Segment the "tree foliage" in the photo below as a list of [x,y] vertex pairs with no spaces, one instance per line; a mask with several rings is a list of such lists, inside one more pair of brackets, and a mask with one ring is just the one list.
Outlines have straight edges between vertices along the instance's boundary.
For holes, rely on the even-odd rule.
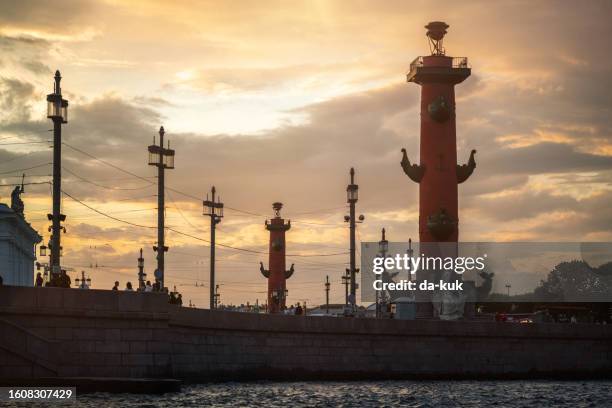
[[548,275],[546,279],[541,281],[540,286],[536,288],[534,292],[535,298],[541,301],[568,301],[575,302],[610,301],[612,298],[612,263],[608,263],[596,268],[590,267],[586,262],[574,260],[569,262],[563,262],[557,265]]

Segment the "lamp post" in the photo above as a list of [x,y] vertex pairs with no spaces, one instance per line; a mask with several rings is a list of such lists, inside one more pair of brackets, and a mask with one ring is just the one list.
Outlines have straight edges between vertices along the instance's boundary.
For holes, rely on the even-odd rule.
[[[386,232],[384,227],[382,230],[382,237],[380,241],[379,242],[379,247],[380,255],[383,259],[383,269],[384,267],[384,260],[388,251],[388,242],[386,239]],[[381,297],[378,290],[375,291],[376,297],[376,317],[379,318],[380,316],[380,299]]]
[[329,314],[329,298],[330,286],[329,277],[327,274],[326,279],[325,285],[326,299],[326,313]]
[[[49,282],[50,275],[49,277],[50,266],[48,262],[36,262],[36,269],[39,270],[43,269],[43,281],[45,284]],[[44,258],[50,255],[48,251],[49,247],[43,243],[39,248],[39,254],[41,258]]]
[[510,297],[510,290],[511,286],[510,284],[506,284],[505,286],[507,290],[507,296]]
[[159,146],[155,144],[155,137],[152,145],[148,146],[149,158],[148,164],[158,168],[158,239],[157,246],[153,246],[153,250],[157,252],[157,268],[155,275],[156,280],[159,284],[160,291],[164,290],[164,258],[168,248],[165,244],[165,178],[165,169],[174,169],[174,165],[175,151],[171,149],[168,141],[168,148],[163,148],[165,131],[162,125],[159,130],[160,142]]
[[345,272],[345,273],[342,277],[342,283],[345,287],[345,306],[347,307],[349,303],[349,296],[350,276],[350,269],[346,267]]
[[50,258],[51,270],[51,281],[56,283],[61,271],[60,260],[61,236],[60,234],[62,229],[61,222],[65,221],[65,215],[61,214],[61,148],[62,144],[61,133],[61,125],[67,123],[68,105],[68,101],[62,98],[60,83],[62,77],[57,69],[54,79],[54,93],[47,95],[47,118],[51,119],[53,123],[53,167],[52,214],[48,214],[47,217],[52,223],[51,229],[52,233],[51,239],[52,241]]
[[349,222],[350,232],[350,291],[349,302],[354,312],[355,309],[356,301],[356,275],[359,271],[356,267],[355,250],[355,244],[356,223],[360,223],[364,221],[365,217],[360,214],[358,221],[355,218],[355,205],[358,200],[358,185],[354,183],[354,177],[355,173],[354,168],[350,168],[350,183],[347,187],[347,203],[349,203],[349,214],[344,217],[345,222]]
[[89,289],[91,285],[91,278],[85,276],[85,271],[81,271],[81,279],[77,278],[75,279],[75,283],[78,288],[83,289]]
[[141,247],[140,251],[140,255],[137,261],[138,261],[138,276],[139,288],[137,288],[141,291],[145,291],[145,283],[146,273],[144,273],[144,265],[143,250]]
[[210,310],[215,309],[217,304],[215,290],[215,239],[216,225],[221,222],[221,218],[223,217],[223,211],[224,205],[220,201],[220,197],[217,197],[217,202],[215,199],[216,190],[214,185],[211,190],[212,198],[211,200],[206,199],[203,203],[204,209],[204,215],[210,216],[211,224],[210,253]]
[[214,302],[214,308],[217,309],[220,303],[220,296],[221,296],[219,292],[220,285],[218,283],[216,286],[215,284]]

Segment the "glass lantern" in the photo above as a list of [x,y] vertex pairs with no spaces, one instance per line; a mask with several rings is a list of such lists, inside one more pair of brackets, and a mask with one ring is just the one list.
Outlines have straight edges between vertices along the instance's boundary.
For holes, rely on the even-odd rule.
[[388,242],[386,239],[382,239],[384,240],[379,241],[379,248],[381,252],[381,253],[385,254],[388,252],[389,246]]
[[68,109],[68,101],[61,98],[61,95],[55,94],[48,94],[47,97],[47,117],[51,119],[61,119],[63,124],[67,123]]
[[159,146],[155,145],[151,145],[149,146],[148,147],[149,157],[148,164],[151,165],[158,165],[160,162],[160,152],[161,150]]
[[47,97],[47,117],[52,119],[56,118],[61,117],[62,100],[60,95],[54,94],[48,94]]
[[62,99],[61,102],[61,111],[62,123],[66,124],[67,122],[68,124],[68,101],[64,99]]
[[39,249],[40,255],[42,257],[46,257],[47,255],[47,246],[43,245],[41,245]]
[[382,255],[385,256],[388,251],[389,247],[389,244],[387,240],[386,239],[386,231],[384,227],[382,230],[382,236],[380,241],[379,242],[379,249]]
[[224,205],[223,203],[217,202],[218,203],[214,203],[213,209],[214,213],[215,216],[219,218],[223,217],[223,213]]
[[162,149],[163,153],[163,159],[164,167],[168,169],[174,169],[174,165],[175,151],[172,149]]
[[347,202],[356,202],[358,199],[358,185],[354,184],[351,184],[347,186]]
[[151,165],[158,166],[160,162],[160,154],[162,158],[164,168],[170,169],[174,169],[174,165],[175,151],[172,149],[165,149],[159,146],[155,145],[148,146],[149,157],[148,164]]

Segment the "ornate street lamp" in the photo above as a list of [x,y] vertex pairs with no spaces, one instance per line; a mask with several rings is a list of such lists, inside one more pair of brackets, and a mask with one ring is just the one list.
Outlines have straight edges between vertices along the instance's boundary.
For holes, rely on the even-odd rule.
[[[386,238],[386,231],[384,227],[382,230],[382,237],[379,243],[379,251],[380,251],[379,255],[383,260],[383,265],[385,260],[388,252],[389,246],[388,240]],[[381,297],[378,290],[376,290],[376,318],[380,318],[380,309]]]
[[355,257],[356,247],[355,237],[356,229],[356,223],[360,223],[364,221],[365,217],[363,215],[359,215],[358,221],[356,220],[355,207],[356,203],[358,200],[358,185],[354,183],[354,179],[355,173],[354,168],[350,168],[350,183],[347,187],[347,203],[349,203],[349,215],[345,215],[344,221],[349,223],[349,229],[350,267],[350,293],[349,302],[354,312],[356,304],[356,290],[358,286],[356,282],[356,275],[359,270],[356,266],[356,255]]
[[387,254],[389,246],[388,240],[386,240],[386,236],[385,238],[386,232],[384,227],[382,230],[382,238],[380,242],[379,240],[379,249],[383,257]]
[[221,197],[217,196],[217,201],[215,201],[215,194],[218,192],[214,185],[211,189],[212,199],[208,200],[208,194],[206,195],[206,199],[203,203],[204,207],[204,215],[208,215],[210,218],[210,308],[211,310],[216,308],[218,303],[217,300],[217,293],[215,293],[215,245],[217,224],[221,222],[221,218],[223,218],[223,204],[221,201]]
[[208,196],[203,202],[204,210],[203,214],[209,216],[211,220],[210,251],[210,310],[215,309],[218,303],[218,295],[215,291],[215,256],[216,252],[215,248],[216,236],[216,225],[221,222],[221,218],[223,217],[224,204],[220,201],[220,197],[216,195],[216,189],[213,185],[211,189],[212,196],[210,201]]
[[82,271],[81,279],[77,278],[76,277],[75,282],[76,286],[82,289],[89,289],[91,285],[91,278],[87,277],[86,279],[85,275],[85,271]]
[[[62,98],[60,83],[62,79],[59,70],[55,72],[54,83],[54,93],[47,95],[47,117],[53,121],[53,185],[53,197],[52,214],[48,214],[48,218],[52,223],[51,229],[53,246],[49,245],[50,255],[51,272],[55,278],[59,277],[61,270],[60,262],[61,236],[60,232],[63,228],[60,223],[65,221],[65,215],[61,214],[61,149],[62,145],[61,130],[61,125],[68,123],[68,101]],[[53,284],[58,283],[53,280]]]
[[144,263],[143,250],[141,247],[140,251],[140,255],[138,259],[137,258],[138,264],[138,279],[139,285],[138,290],[143,291],[144,291],[146,286],[145,281],[146,277],[146,273],[144,273]]
[[148,164],[158,168],[158,238],[157,245],[153,246],[153,250],[157,252],[157,269],[154,274],[161,290],[164,288],[165,254],[169,249],[165,244],[165,169],[174,169],[175,150],[171,149],[168,141],[168,148],[164,148],[164,139],[165,131],[162,125],[159,130],[159,137],[160,135],[159,145],[156,145],[154,137],[153,145],[148,146],[148,151],[149,155]]
[[68,101],[62,98],[60,85],[61,77],[59,70],[55,73],[54,93],[47,95],[47,118],[54,120],[61,120],[61,123],[64,124],[68,123]]

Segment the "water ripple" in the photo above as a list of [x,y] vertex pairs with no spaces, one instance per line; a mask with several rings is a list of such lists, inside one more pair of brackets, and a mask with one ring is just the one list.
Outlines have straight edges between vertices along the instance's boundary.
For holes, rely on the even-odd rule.
[[425,382],[403,381],[357,382],[281,382],[222,383],[185,386],[181,392],[162,395],[142,395],[98,393],[78,396],[78,403],[72,406],[97,408],[106,407],[201,407],[205,406],[220,407],[253,407],[264,406],[268,408],[331,407],[408,407],[412,408],[443,407],[568,407],[576,408],[589,407],[612,407],[612,381],[431,381]]

